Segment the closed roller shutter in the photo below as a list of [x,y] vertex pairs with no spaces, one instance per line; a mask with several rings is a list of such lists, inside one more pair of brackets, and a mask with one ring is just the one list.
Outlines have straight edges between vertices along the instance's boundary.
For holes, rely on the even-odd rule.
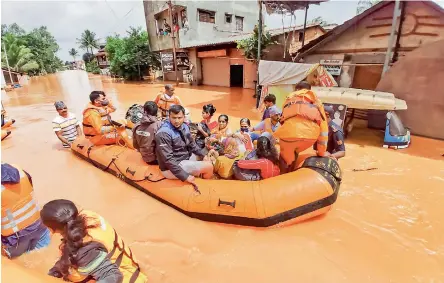
[[205,85],[230,87],[230,63],[228,58],[202,58],[202,66],[203,84]]

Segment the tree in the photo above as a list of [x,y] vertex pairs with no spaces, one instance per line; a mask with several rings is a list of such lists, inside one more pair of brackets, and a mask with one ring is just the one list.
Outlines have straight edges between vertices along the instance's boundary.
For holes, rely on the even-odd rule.
[[93,48],[94,48],[98,49],[99,47],[98,40],[95,33],[89,30],[85,30],[81,35],[82,36],[78,39],[77,40],[78,43],[80,48],[84,49],[88,52],[86,53],[93,53]]
[[25,46],[23,41],[11,34],[7,33],[2,39],[4,45],[6,50],[6,54],[2,53],[1,62],[2,60],[2,67],[7,67],[6,60],[6,56],[7,54],[9,66],[12,70],[20,72],[27,72],[38,69],[39,67],[38,63],[34,59],[34,54],[32,54],[31,50]]
[[367,1],[359,0],[357,6],[357,14],[359,14],[364,11],[381,2],[381,0],[371,0]]
[[324,20],[321,16],[319,16],[315,18],[310,21],[310,24],[317,24],[321,26],[322,27],[327,26],[328,24],[328,22]]
[[160,69],[160,61],[158,55],[150,51],[147,32],[144,31],[140,28],[129,27],[131,28],[127,32],[127,37],[122,38],[117,35],[115,36],[108,37],[105,49],[107,53],[107,56],[110,62],[110,69],[111,73],[122,77],[128,80],[138,80],[142,79],[144,73],[151,68],[154,69]]
[[76,49],[72,48],[73,49],[69,50],[69,55],[72,56],[74,61],[76,61],[76,57],[78,56],[78,51]]
[[[51,73],[55,72],[63,66],[63,62],[54,54],[60,49],[54,38],[45,26],[35,29],[28,33],[15,23],[8,26],[6,25],[2,25],[2,39],[5,45],[9,61],[11,67],[19,71],[29,72],[30,75]],[[2,55],[2,65],[5,63]]]
[[85,63],[85,64],[90,62],[96,57],[93,54],[89,53],[85,53],[82,55],[82,59]]
[[[256,24],[253,31],[253,35],[246,39],[237,41],[237,49],[243,49],[244,55],[247,59],[251,59],[257,62],[258,58],[258,44],[259,36],[258,31],[258,27]],[[267,46],[277,44],[277,42],[273,40],[271,35],[268,31],[262,33],[261,40],[261,59],[264,53]],[[265,31],[265,25],[263,29]]]

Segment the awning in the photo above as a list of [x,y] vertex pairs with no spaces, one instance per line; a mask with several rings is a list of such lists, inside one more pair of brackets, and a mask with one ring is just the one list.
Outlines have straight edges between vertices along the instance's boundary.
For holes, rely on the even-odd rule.
[[397,98],[392,93],[359,89],[336,87],[312,87],[312,89],[324,103],[342,104],[347,105],[348,108],[380,110],[407,110],[407,105],[405,101]]

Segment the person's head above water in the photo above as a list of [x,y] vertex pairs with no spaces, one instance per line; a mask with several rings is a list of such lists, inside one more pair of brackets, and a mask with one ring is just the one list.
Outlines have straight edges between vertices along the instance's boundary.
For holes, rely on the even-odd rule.
[[157,104],[153,101],[147,101],[144,105],[144,111],[146,115],[155,116],[157,116],[158,108]]
[[268,108],[276,104],[276,98],[274,94],[267,94],[269,95],[265,96],[264,101],[264,105]]
[[311,90],[311,85],[306,81],[302,81],[297,84],[296,83],[295,90],[296,91],[304,89]]
[[63,101],[58,101],[54,103],[54,105],[56,109],[60,116],[61,116],[66,118],[68,114],[68,110],[67,107]]
[[185,110],[183,106],[179,105],[172,105],[169,109],[169,120],[172,125],[176,128],[180,128],[184,122],[185,118]]
[[174,89],[173,85],[169,84],[166,84],[164,87],[165,91],[165,95],[166,94],[171,97],[172,95],[173,97],[174,93],[175,89]]
[[212,105],[214,104],[208,104],[203,106],[202,115],[203,119],[208,119],[212,117],[216,111],[216,108]]
[[89,97],[92,104],[98,107],[102,106],[106,106],[110,103],[109,102],[106,98],[106,96],[104,92],[102,91],[92,91]]
[[86,224],[86,220],[84,216],[80,215],[78,210],[74,203],[71,201],[63,199],[57,199],[49,202],[45,204],[40,212],[40,216],[43,223],[48,228],[54,233],[58,233],[62,235],[63,239],[60,249],[62,253],[60,260],[60,271],[65,278],[69,273],[69,268],[72,267],[76,260],[77,251],[82,247],[84,237],[87,236],[87,229],[93,228],[97,226],[89,226]]
[[222,130],[226,128],[228,124],[229,119],[227,115],[225,114],[221,114],[218,118],[219,131],[220,130]]

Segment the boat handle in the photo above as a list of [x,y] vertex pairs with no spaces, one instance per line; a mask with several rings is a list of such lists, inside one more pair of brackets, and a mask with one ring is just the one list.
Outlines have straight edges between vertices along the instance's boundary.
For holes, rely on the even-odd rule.
[[77,147],[81,149],[85,148],[84,147],[83,145],[77,144]]
[[136,171],[133,171],[129,170],[129,166],[126,170],[127,173],[130,173],[133,177],[135,175]]
[[219,199],[218,206],[220,207],[222,205],[227,205],[232,207],[235,208],[236,204],[236,200],[235,200],[232,202],[226,201],[222,201],[224,200]]

